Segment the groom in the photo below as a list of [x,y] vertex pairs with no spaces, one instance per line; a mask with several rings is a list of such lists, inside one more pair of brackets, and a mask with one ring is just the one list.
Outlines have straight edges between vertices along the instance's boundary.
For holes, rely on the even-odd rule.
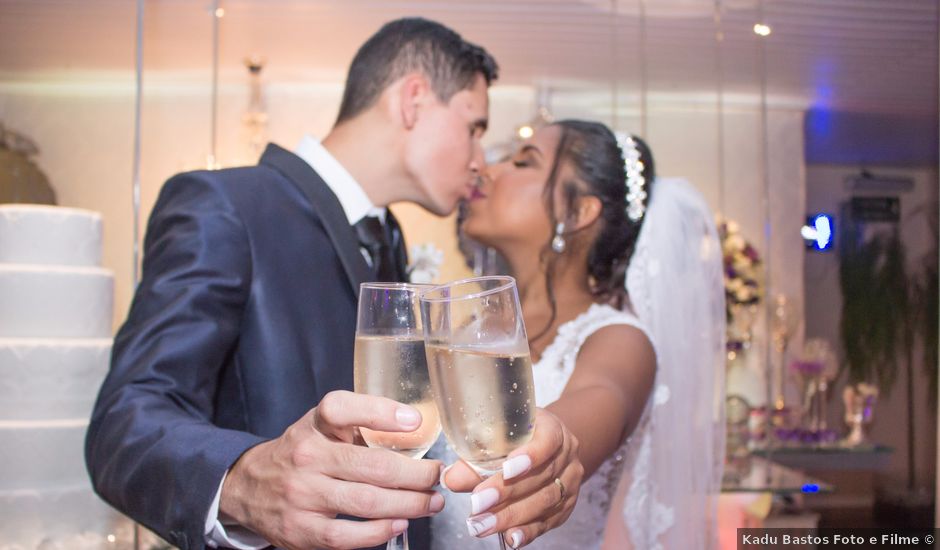
[[[294,153],[270,144],[257,166],[180,174],[165,182],[147,228],[142,278],[127,319],[115,339],[111,370],[101,389],[87,434],[86,461],[97,492],[107,501],[183,550],[211,547],[357,548],[379,544],[405,529],[408,519],[426,517],[443,509],[443,498],[432,490],[440,474],[440,462],[408,459],[391,452],[353,445],[357,426],[411,432],[421,423],[418,411],[385,399],[348,393],[353,385],[353,345],[359,283],[404,278],[404,247],[397,223],[385,206],[398,201],[411,201],[440,216],[452,212],[460,198],[468,196],[483,161],[480,138],[488,123],[488,86],[497,76],[497,65],[488,53],[440,24],[421,19],[402,19],[385,25],[360,48],[351,65],[337,123],[321,143],[306,136]],[[350,522],[343,515],[371,519]]]

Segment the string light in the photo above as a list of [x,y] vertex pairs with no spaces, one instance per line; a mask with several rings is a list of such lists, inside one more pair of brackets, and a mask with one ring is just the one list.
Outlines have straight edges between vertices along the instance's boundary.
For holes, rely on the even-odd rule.
[[765,37],[769,36],[772,32],[771,27],[765,24],[761,23],[756,23],[753,28],[755,34],[760,36]]

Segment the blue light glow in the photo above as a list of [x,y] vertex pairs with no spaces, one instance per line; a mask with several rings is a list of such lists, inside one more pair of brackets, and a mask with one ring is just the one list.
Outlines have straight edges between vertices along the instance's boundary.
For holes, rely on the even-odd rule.
[[818,493],[820,489],[819,484],[809,483],[803,485],[801,489],[803,493]]
[[801,235],[807,242],[807,246],[818,251],[822,251],[830,249],[833,245],[834,225],[832,216],[828,214],[818,214],[809,218],[807,225],[801,227]]

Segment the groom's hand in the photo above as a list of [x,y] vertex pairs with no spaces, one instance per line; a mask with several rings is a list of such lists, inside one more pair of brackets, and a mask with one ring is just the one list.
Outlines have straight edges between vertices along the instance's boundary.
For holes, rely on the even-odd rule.
[[[250,449],[232,466],[223,485],[220,503],[221,516],[257,533],[273,545],[292,550],[316,548],[347,549],[374,546],[385,542],[407,528],[407,519],[431,515],[444,508],[443,496],[431,490],[439,479],[441,464],[436,461],[411,459],[383,449],[372,449],[355,445],[357,426],[384,431],[409,432],[419,428],[421,417],[415,409],[388,399],[337,390],[326,395],[317,406],[277,438]],[[335,519],[338,514],[370,519],[360,522]]]
[[576,503],[585,469],[580,461],[578,441],[554,414],[543,409],[537,409],[533,435],[530,442],[511,453],[503,466],[503,472],[483,481],[468,464],[461,460],[444,472],[444,483],[451,491],[462,492],[473,491],[471,498],[471,516],[468,520],[468,528],[472,536],[482,537],[501,532],[512,549],[525,546],[547,531],[561,525],[570,515]]

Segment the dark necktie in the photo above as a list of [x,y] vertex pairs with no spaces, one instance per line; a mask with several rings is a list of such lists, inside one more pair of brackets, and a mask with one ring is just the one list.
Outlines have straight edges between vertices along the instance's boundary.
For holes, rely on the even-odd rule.
[[399,279],[388,235],[385,228],[379,219],[374,216],[366,216],[353,225],[360,244],[368,253],[372,261],[372,269],[377,281],[384,282],[394,282]]

